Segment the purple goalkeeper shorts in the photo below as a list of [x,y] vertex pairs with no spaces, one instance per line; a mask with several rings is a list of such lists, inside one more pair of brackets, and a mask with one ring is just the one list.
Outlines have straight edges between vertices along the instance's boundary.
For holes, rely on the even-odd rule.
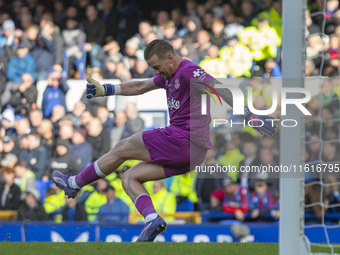
[[199,166],[203,161],[206,155],[207,149],[192,142],[190,142],[190,139],[184,136],[180,129],[171,127],[163,128],[145,131],[142,134],[143,140],[145,145],[148,149],[152,163],[164,166],[165,177],[169,177],[186,173],[192,170],[191,167]]

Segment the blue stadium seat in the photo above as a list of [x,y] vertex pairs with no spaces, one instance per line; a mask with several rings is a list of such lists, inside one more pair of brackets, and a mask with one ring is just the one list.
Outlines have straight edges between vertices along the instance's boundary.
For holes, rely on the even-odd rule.
[[43,203],[46,193],[46,190],[52,185],[53,181],[48,181],[36,180],[35,183],[36,187],[40,194],[40,202]]
[[176,211],[181,212],[185,211],[188,212],[194,211],[194,203],[192,201],[188,200],[187,200],[180,204],[177,204]]
[[[82,55],[81,59],[73,61],[73,63],[76,67],[78,72],[79,72],[79,79],[85,79],[86,65],[86,56],[85,45],[83,45],[82,51]],[[66,77],[67,77],[69,66],[69,58],[65,51],[63,53],[64,60],[63,71],[63,76]]]

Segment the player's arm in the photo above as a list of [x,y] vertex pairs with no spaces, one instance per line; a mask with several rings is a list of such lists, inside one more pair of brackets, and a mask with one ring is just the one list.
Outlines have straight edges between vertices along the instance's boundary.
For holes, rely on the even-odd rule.
[[149,91],[160,88],[154,84],[153,79],[142,80],[130,81],[119,84],[104,84],[102,85],[97,81],[91,78],[87,78],[86,80],[88,83],[86,86],[86,94],[87,98],[91,99],[93,97],[100,97],[114,95],[121,95],[130,96],[143,94]]
[[[265,134],[269,136],[272,136],[276,131],[276,124],[272,125],[272,121],[274,118],[270,116],[264,115],[257,115],[252,113],[246,105],[244,109],[244,114],[240,116],[245,119],[247,123],[250,121],[254,127],[252,127],[262,135]],[[219,95],[226,103],[232,107],[233,107],[233,96],[231,91],[226,87],[222,88],[216,88],[216,90]],[[214,79],[210,82],[210,86],[215,87],[215,84],[221,84],[221,82],[220,82],[215,79]]]

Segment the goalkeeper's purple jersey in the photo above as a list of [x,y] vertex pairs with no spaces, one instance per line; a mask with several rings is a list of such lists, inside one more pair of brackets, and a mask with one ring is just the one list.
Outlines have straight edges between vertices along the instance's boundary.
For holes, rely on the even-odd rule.
[[212,148],[210,141],[210,134],[209,127],[211,119],[210,116],[210,104],[208,99],[207,102],[207,115],[201,115],[201,98],[202,90],[199,88],[203,88],[202,84],[209,84],[214,78],[205,72],[202,68],[187,60],[183,60],[179,66],[171,80],[166,80],[160,75],[155,76],[153,79],[155,85],[166,90],[168,107],[170,118],[170,127],[181,129],[181,133],[195,143],[206,148]]

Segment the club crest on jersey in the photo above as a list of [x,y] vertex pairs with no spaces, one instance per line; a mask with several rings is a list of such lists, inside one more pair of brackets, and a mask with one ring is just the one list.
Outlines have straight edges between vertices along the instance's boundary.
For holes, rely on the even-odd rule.
[[199,81],[204,81],[204,80],[206,77],[206,73],[203,69],[199,68],[197,70],[193,71],[193,76],[195,79],[197,76]]
[[169,99],[168,100],[168,106],[169,110],[170,110],[177,109],[175,110],[179,109],[180,105],[180,101],[178,100],[176,100],[173,98]]
[[175,82],[174,86],[176,90],[178,90],[180,86],[180,84],[179,79],[176,79]]

